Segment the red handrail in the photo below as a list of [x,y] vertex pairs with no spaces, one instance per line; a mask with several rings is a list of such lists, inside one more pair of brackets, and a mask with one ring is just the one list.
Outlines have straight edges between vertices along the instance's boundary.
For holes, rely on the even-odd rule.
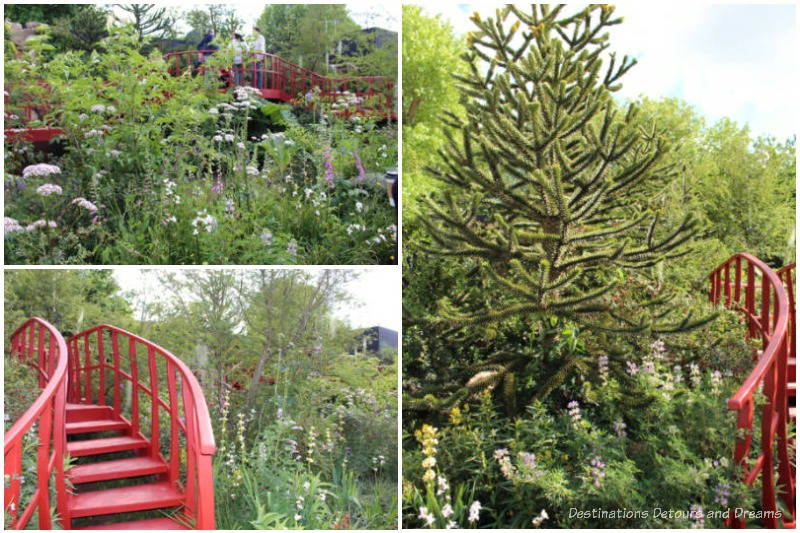
[[[75,403],[91,403],[106,405],[106,373],[110,370],[113,383],[113,396],[111,403],[115,416],[121,417],[121,395],[122,379],[131,383],[131,423],[134,434],[143,436],[140,417],[139,392],[143,392],[150,398],[150,447],[152,455],[160,458],[160,408],[167,412],[170,422],[168,474],[170,483],[182,485],[185,492],[184,511],[188,520],[193,520],[196,529],[214,529],[214,493],[212,475],[212,456],[216,449],[209,413],[201,387],[188,367],[180,360],[163,348],[134,334],[113,326],[103,324],[77,334],[67,340],[69,351],[69,401]],[[185,436],[185,474],[181,476],[181,456],[179,432]],[[120,345],[120,339],[127,340],[127,364],[129,371],[124,370]],[[146,352],[147,368],[139,368],[137,354],[139,345]],[[139,380],[144,372],[149,373],[149,380]],[[158,371],[161,362],[164,372]],[[180,376],[180,390],[177,380]]]
[[783,283],[786,290],[789,306],[789,358],[796,358],[796,332],[795,309],[795,295],[794,291],[795,285],[795,274],[796,264],[792,263],[781,268],[776,273]]
[[[51,522],[49,481],[54,470],[58,510],[61,516],[66,508],[66,488],[64,480],[63,457],[66,438],[65,421],[66,397],[67,347],[61,334],[45,320],[35,317],[29,319],[11,335],[10,356],[28,364],[37,371],[42,392],[27,410],[4,435],[4,471],[6,483],[4,490],[4,509],[11,518],[10,528],[21,529],[27,525],[34,512],[38,508],[38,529],[51,529]],[[23,503],[20,499],[23,451],[22,437],[38,421],[37,472],[37,487],[32,496],[30,503],[19,513]]]
[[[763,262],[748,254],[737,253],[710,273],[710,301],[741,311],[748,321],[747,338],[761,338],[762,350],[754,368],[744,382],[728,401],[728,408],[738,412],[737,427],[740,433],[735,446],[734,461],[742,469],[743,481],[752,486],[760,473],[762,482],[762,509],[764,513],[763,526],[776,529],[780,517],[777,505],[773,450],[777,442],[778,485],[781,498],[794,519],[795,507],[795,477],[788,451],[787,426],[788,415],[787,392],[787,359],[789,351],[789,303],[781,279]],[[754,462],[749,461],[754,409],[754,395],[760,386],[766,399],[761,411],[761,453]],[[744,527],[744,519],[732,517],[731,526]]]
[[[380,112],[391,115],[393,104],[394,79],[382,76],[370,76],[335,78],[326,77],[270,53],[257,53],[248,66],[236,67],[232,66],[226,70],[229,74],[229,86],[233,85],[234,74],[239,73],[245,86],[244,78],[250,73],[247,85],[260,90],[263,97],[288,101],[316,87],[320,88],[320,96],[328,103],[333,103],[346,92],[358,98],[378,98],[382,99]],[[169,64],[168,71],[175,75],[187,70],[197,71],[203,68],[194,66],[194,61],[200,54],[207,55],[215,53],[208,50],[200,51],[189,50],[164,54],[163,58]],[[260,63],[260,67],[256,67],[256,62]],[[259,84],[258,73],[261,79]]]

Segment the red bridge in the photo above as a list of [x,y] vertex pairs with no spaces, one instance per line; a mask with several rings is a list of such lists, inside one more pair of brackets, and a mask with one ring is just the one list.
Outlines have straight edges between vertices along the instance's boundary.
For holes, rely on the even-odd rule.
[[[204,66],[202,59],[214,54],[213,50],[199,51],[192,50],[165,54],[163,58],[167,63],[169,73],[174,76],[186,74],[208,76],[221,83],[222,90],[230,90],[238,85],[254,88],[262,98],[309,107],[313,104],[306,98],[315,97],[315,102],[330,106],[332,113],[342,116],[356,115],[377,117],[388,120],[397,120],[394,78],[380,76],[344,77],[340,78],[326,77],[287,61],[273,54],[257,54],[257,61],[238,67],[231,66],[214,72]],[[6,122],[15,113],[8,111],[13,108],[24,125],[37,120],[43,122],[43,126],[3,129],[7,141],[25,140],[36,142],[47,142],[64,131],[59,126],[57,117],[50,111],[59,106],[42,94],[34,97],[26,93],[12,102],[7,89],[5,99],[6,107],[5,116]],[[36,92],[49,92],[46,84],[40,81]]]
[[[52,529],[50,498],[54,494],[61,528],[118,529],[215,529],[212,462],[215,446],[207,405],[198,382],[185,364],[161,347],[118,328],[103,324],[64,340],[60,333],[43,319],[31,318],[11,335],[10,355],[29,364],[37,374],[42,393],[20,419],[4,434],[5,473],[4,508],[12,528],[24,529],[36,511],[39,529]],[[37,424],[36,490],[22,502],[24,435]],[[161,510],[161,517],[119,522],[119,514],[151,510]],[[114,488],[102,488],[107,481],[115,481]],[[74,459],[74,465],[64,464],[67,456]],[[67,491],[68,482],[75,488]]]

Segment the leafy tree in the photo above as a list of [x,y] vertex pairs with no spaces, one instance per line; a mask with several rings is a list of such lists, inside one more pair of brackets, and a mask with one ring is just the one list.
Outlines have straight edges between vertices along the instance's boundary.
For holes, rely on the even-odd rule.
[[4,19],[12,21],[22,23],[22,24],[35,21],[47,24],[53,24],[59,19],[68,18],[88,8],[93,7],[86,4],[74,4],[59,3],[55,4],[4,4],[3,9]]
[[[324,333],[334,301],[341,297],[341,286],[349,277],[348,271],[325,269],[314,278],[304,272],[295,270],[261,270],[251,274],[254,290],[246,292],[247,306],[244,318],[248,326],[248,342],[259,351],[257,361],[251,367],[253,371],[247,391],[247,408],[252,407],[261,378],[268,364],[281,366],[281,362],[290,356],[313,363],[313,356],[320,357]],[[320,371],[319,367],[306,367],[306,374],[312,370]],[[293,365],[297,368],[303,365]]]
[[206,385],[216,392],[214,396],[220,402],[226,385],[226,375],[231,365],[235,363],[238,355],[232,348],[235,344],[237,326],[240,320],[239,300],[242,277],[234,270],[185,270],[180,273],[165,271],[159,273],[158,281],[170,297],[168,305],[153,309],[153,318],[158,321],[168,320],[174,325],[180,324],[184,329],[171,328],[163,332],[169,336],[163,341],[165,348],[177,343],[184,346],[184,353],[192,353],[201,345],[208,350],[207,367],[211,376],[211,382]]
[[421,6],[403,4],[403,120],[404,126],[410,126],[420,122],[434,121],[445,105],[450,105],[458,100],[458,92],[453,82],[451,73],[463,71],[463,64],[459,59],[464,50],[464,44],[454,34],[452,27],[438,16],[432,17],[424,15]]
[[198,42],[209,29],[213,29],[216,35],[222,36],[228,39],[232,33],[240,30],[244,21],[237,16],[235,9],[224,4],[210,4],[205,6],[205,9],[197,8],[188,11],[184,13],[183,17],[192,29],[187,36],[187,40],[191,42]]
[[118,7],[132,16],[134,28],[138,36],[138,40],[141,45],[147,35],[162,38],[173,31],[175,20],[166,8],[159,7],[155,4],[117,4]]
[[89,5],[66,18],[58,19],[53,30],[52,44],[62,50],[69,49],[82,50],[90,52],[98,48],[100,41],[109,35],[107,27],[107,11]]
[[307,5],[281,5],[267,6],[259,19],[259,25],[264,35],[268,52],[275,53],[290,61],[296,62],[309,69],[319,72],[325,71],[328,55],[332,53],[341,36],[359,28],[349,16],[345,5],[323,4],[309,4]]
[[458,100],[460,95],[453,82],[452,73],[464,72],[464,62],[459,59],[465,48],[465,43],[455,35],[451,26],[437,17],[426,16],[418,5],[403,5],[403,144],[403,179],[404,231],[412,228],[413,224],[408,224],[417,216],[418,198],[442,184],[431,178],[423,169],[434,162],[438,150],[443,146],[445,139],[441,132],[439,118],[443,108],[460,114]]
[[25,320],[33,316],[38,316],[52,323],[65,337],[101,323],[112,323],[125,327],[130,324],[132,311],[127,301],[118,293],[119,289],[111,270],[6,270],[4,274],[5,296],[5,328],[6,344],[10,335]]
[[[458,327],[479,326],[486,328],[514,317],[527,317],[539,323],[541,349],[554,350],[557,337],[574,337],[575,325],[601,332],[646,334],[684,331],[705,324],[711,317],[692,321],[691,312],[679,320],[664,291],[651,288],[634,298],[625,297],[627,283],[651,267],[688,253],[685,243],[696,233],[696,224],[689,215],[672,228],[662,228],[649,206],[652,199],[678,171],[663,161],[670,148],[655,125],[641,129],[634,105],[621,114],[610,98],[620,79],[635,63],[626,56],[618,64],[614,56],[603,73],[600,55],[608,45],[603,29],[621,22],[610,6],[593,5],[567,16],[562,8],[540,5],[527,13],[512,5],[497,11],[497,19],[472,16],[478,30],[468,36],[468,75],[455,75],[467,118],[446,112],[448,145],[439,152],[442,161],[430,172],[448,186],[437,198],[426,201],[431,217],[421,219],[431,236],[430,252],[474,263],[474,273],[499,292],[489,307],[443,299],[440,311],[445,320]],[[526,376],[530,353],[502,353],[464,369],[468,381],[451,398],[463,398],[478,389],[497,386],[513,405],[519,372]],[[556,358],[546,377],[536,380],[534,397],[544,398],[568,377],[585,353],[572,344]],[[510,14],[517,20],[505,23]]]

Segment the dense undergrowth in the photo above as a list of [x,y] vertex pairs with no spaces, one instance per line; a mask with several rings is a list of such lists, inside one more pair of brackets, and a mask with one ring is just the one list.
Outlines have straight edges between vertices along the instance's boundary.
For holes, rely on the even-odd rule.
[[[326,102],[309,92],[298,107],[268,102],[244,88],[221,93],[215,75],[170,75],[167,64],[156,51],[146,57],[139,53],[135,37],[127,29],[116,29],[104,42],[105,51],[86,57],[76,52],[62,53],[43,64],[35,61],[35,46],[21,59],[6,59],[6,81],[11,102],[35,101],[61,104],[34,106],[41,116],[26,126],[49,125],[65,129],[48,155],[34,150],[28,142],[5,143],[5,263],[204,264],[388,264],[396,262],[396,210],[390,206],[382,175],[397,164],[397,128],[378,116],[348,115],[357,108],[374,104],[352,94],[341,94],[336,102]],[[22,126],[23,108],[8,106],[9,126]],[[206,65],[211,73],[231,60],[222,51]]]

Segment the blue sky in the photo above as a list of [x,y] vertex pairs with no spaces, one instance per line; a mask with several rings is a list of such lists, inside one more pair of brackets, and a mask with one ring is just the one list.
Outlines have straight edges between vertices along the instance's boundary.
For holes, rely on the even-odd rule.
[[[797,7],[793,4],[754,4],[650,3],[617,4],[616,14],[625,18],[624,23],[609,29],[611,49],[636,57],[640,62],[622,79],[623,87],[619,94],[630,99],[642,94],[652,97],[674,96],[685,99],[711,123],[727,116],[741,124],[747,124],[754,136],[768,134],[782,140],[797,132],[798,50]],[[452,24],[457,33],[463,34],[474,28],[468,17],[476,10],[484,16],[493,15],[498,4],[446,4],[424,7],[429,14],[439,13]]]

